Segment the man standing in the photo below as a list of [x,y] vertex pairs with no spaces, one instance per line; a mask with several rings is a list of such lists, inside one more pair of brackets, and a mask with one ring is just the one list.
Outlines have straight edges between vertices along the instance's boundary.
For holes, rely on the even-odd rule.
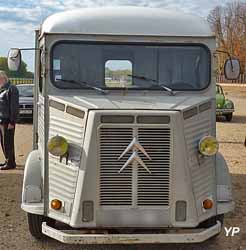
[[2,149],[5,157],[5,162],[2,164],[0,164],[0,170],[5,170],[12,169],[16,168],[14,142],[15,126],[19,111],[19,95],[18,90],[15,86],[10,83],[6,74],[4,71],[0,71],[0,136]]

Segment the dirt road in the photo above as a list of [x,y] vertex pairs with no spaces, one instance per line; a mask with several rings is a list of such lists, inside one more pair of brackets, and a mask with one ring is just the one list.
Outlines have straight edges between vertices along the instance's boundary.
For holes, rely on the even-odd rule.
[[221,120],[217,124],[217,132],[220,143],[220,149],[229,164],[232,175],[236,208],[234,212],[226,216],[225,221],[225,226],[237,226],[241,228],[240,235],[233,237],[226,237],[224,229],[218,238],[214,240],[210,240],[202,244],[190,245],[134,245],[124,246],[120,245],[114,246],[70,246],[64,245],[51,239],[44,242],[37,242],[30,236],[27,227],[25,213],[20,209],[21,193],[21,188],[23,173],[23,167],[27,154],[31,149],[32,140],[31,135],[32,125],[19,125],[17,128],[17,158],[18,170],[0,173],[0,250],[53,250],[104,249],[121,250],[119,249],[130,250],[195,250],[245,250],[246,248],[246,148],[242,145],[246,134],[246,91],[231,92],[231,88],[224,91],[228,92],[228,96],[235,102],[236,108],[236,112],[233,121],[229,123]]

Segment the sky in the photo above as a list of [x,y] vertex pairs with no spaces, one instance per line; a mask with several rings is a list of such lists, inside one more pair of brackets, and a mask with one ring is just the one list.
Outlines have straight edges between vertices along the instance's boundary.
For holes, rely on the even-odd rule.
[[[132,6],[144,6],[161,8],[180,11],[197,15],[206,18],[211,9],[218,5],[222,5],[231,0],[155,0],[6,0],[0,0],[0,56],[7,56],[8,50],[12,47],[25,48],[34,46],[34,30],[39,27],[41,22],[48,16],[55,13],[67,10],[90,7],[131,5]],[[29,70],[33,71],[34,65],[33,66],[34,59],[33,52],[25,51],[23,54],[23,59],[27,64]]]

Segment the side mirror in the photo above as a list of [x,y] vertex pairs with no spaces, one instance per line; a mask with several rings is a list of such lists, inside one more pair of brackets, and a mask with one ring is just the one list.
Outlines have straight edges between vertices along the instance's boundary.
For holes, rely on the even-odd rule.
[[239,78],[240,74],[240,63],[238,59],[234,59],[230,58],[226,60],[224,67],[224,72],[226,79],[231,80],[237,80]]
[[20,69],[21,63],[21,53],[20,49],[14,48],[13,48],[9,50],[8,57],[8,67],[10,71],[18,71]]

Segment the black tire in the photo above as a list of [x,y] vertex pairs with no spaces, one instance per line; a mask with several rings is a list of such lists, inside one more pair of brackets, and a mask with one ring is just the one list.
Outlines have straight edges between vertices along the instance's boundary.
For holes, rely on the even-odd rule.
[[[215,225],[217,221],[220,221],[221,225],[222,228],[224,221],[224,214],[221,215],[218,215],[214,217],[210,218],[207,220],[199,224],[198,228],[207,228],[211,227]],[[215,240],[217,237],[218,236],[219,236],[221,232],[217,234],[212,237],[211,240]]]
[[41,240],[45,238],[46,237],[42,232],[42,224],[43,222],[47,222],[49,225],[53,226],[55,223],[55,221],[50,218],[49,218],[39,215],[28,213],[27,212],[27,217],[28,221],[29,231],[33,237],[39,240]]
[[225,116],[227,121],[230,122],[231,121],[233,117],[233,113],[231,113],[226,115]]

